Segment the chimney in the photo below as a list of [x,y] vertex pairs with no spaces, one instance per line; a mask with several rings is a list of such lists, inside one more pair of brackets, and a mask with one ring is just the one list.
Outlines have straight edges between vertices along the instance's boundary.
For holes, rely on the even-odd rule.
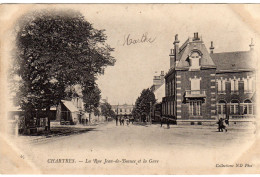
[[214,51],[213,41],[211,41],[210,51],[211,55]]
[[170,68],[176,67],[175,66],[175,61],[178,60],[179,45],[180,40],[179,42],[178,38],[178,34],[175,35],[175,40],[173,44],[174,44],[174,49],[171,49],[170,60]]
[[194,36],[193,41],[200,40],[199,35],[198,37],[198,32],[194,33]]
[[255,49],[254,48],[253,38],[251,38],[251,44],[249,45],[250,49],[251,50]]
[[164,71],[161,71],[161,75],[160,76],[162,85],[164,82]]

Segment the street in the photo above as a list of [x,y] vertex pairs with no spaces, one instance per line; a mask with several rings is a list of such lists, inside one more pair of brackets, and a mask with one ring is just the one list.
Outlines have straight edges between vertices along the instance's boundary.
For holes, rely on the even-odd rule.
[[[231,124],[228,128],[228,132],[217,132],[217,126],[213,124],[211,125],[171,125],[171,129],[167,129],[165,124],[160,128],[160,124],[146,125],[135,125],[116,126],[114,121],[108,123],[99,125],[88,131],[78,134],[68,135],[50,138],[45,141],[35,142],[23,145],[19,145],[24,151],[24,155],[26,159],[30,159],[32,163],[36,165],[36,168],[42,168],[46,169],[53,168],[64,168],[64,174],[67,168],[74,167],[87,169],[91,167],[97,170],[98,174],[98,169],[108,167],[114,170],[118,167],[119,163],[112,163],[121,158],[120,165],[127,168],[149,168],[153,169],[168,164],[174,169],[178,169],[183,168],[188,165],[192,168],[196,168],[200,166],[210,167],[215,168],[216,162],[221,163],[233,164],[241,155],[241,152],[250,147],[254,140],[255,136],[255,129],[253,123],[247,123]],[[131,163],[139,159],[147,159],[152,163],[143,164]],[[73,163],[54,163],[59,159],[73,159]]]

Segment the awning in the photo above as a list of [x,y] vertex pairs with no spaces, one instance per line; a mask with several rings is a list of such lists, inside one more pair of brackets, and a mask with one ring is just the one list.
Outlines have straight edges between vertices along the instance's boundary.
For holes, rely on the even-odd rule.
[[77,109],[71,101],[61,100],[61,101],[69,111],[74,112],[79,112],[78,107]]

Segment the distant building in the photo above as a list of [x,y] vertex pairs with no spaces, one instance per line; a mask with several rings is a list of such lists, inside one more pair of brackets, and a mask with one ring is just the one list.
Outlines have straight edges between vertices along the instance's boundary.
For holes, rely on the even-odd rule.
[[157,89],[161,87],[164,83],[164,78],[165,74],[164,76],[164,70],[163,72],[162,70],[160,75],[155,75],[153,79],[153,84],[150,89],[151,89],[152,92],[156,91]]
[[[84,124],[93,123],[98,122],[105,121],[105,120],[104,116],[100,115],[101,114],[101,110],[99,106],[97,109],[98,109],[100,113],[99,115],[95,115],[94,112],[90,113],[86,112],[84,109],[84,102],[82,98],[82,97],[77,96],[75,97],[74,97],[70,100],[61,100],[61,101],[57,108],[56,120],[61,121],[61,124],[79,124],[77,123]],[[105,103],[106,101],[105,99],[101,99],[100,101],[100,105]]]
[[117,104],[119,105],[111,105],[112,107],[112,109],[116,114],[118,118],[127,118],[131,119],[133,118],[132,113],[132,111],[134,107],[134,105],[129,104],[125,104],[121,105]]
[[162,98],[165,96],[165,89],[164,76],[164,71],[161,71],[161,74],[156,76],[154,76],[153,80],[153,84],[150,89],[154,93],[156,100],[156,104],[154,105],[153,106],[151,115],[152,119],[152,121],[159,121],[161,117]]
[[74,124],[81,123],[84,114],[83,107],[83,101],[81,97],[73,97],[71,101],[67,100],[61,100],[60,103],[57,108],[56,120],[61,121],[61,124]]
[[220,118],[236,119],[238,118],[243,119],[255,117],[255,101],[256,97],[255,86],[255,80],[256,76],[255,69],[256,68],[254,46],[253,41],[251,42],[249,51],[242,51],[218,53],[214,53],[214,49],[213,42],[211,42],[210,51],[209,53],[201,37],[198,36],[198,33],[194,33],[194,38],[189,38],[179,47],[178,35],[175,36],[174,47],[171,51],[170,56],[170,69],[165,78],[165,97],[163,98],[162,109],[162,113],[163,117],[180,120],[214,120]]

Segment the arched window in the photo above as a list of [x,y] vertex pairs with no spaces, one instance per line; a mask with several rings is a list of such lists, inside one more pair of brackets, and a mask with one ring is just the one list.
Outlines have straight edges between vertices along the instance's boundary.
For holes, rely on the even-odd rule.
[[239,114],[239,101],[237,100],[232,100],[230,106],[230,114],[233,115]]
[[253,113],[253,102],[252,104],[251,100],[248,99],[244,101],[243,106],[243,114],[250,115],[254,114]]
[[217,105],[217,108],[218,114],[226,114],[226,101],[222,100],[220,100]]
[[198,51],[194,51],[189,55],[189,59],[190,69],[199,69],[200,67],[200,63],[201,55]]

